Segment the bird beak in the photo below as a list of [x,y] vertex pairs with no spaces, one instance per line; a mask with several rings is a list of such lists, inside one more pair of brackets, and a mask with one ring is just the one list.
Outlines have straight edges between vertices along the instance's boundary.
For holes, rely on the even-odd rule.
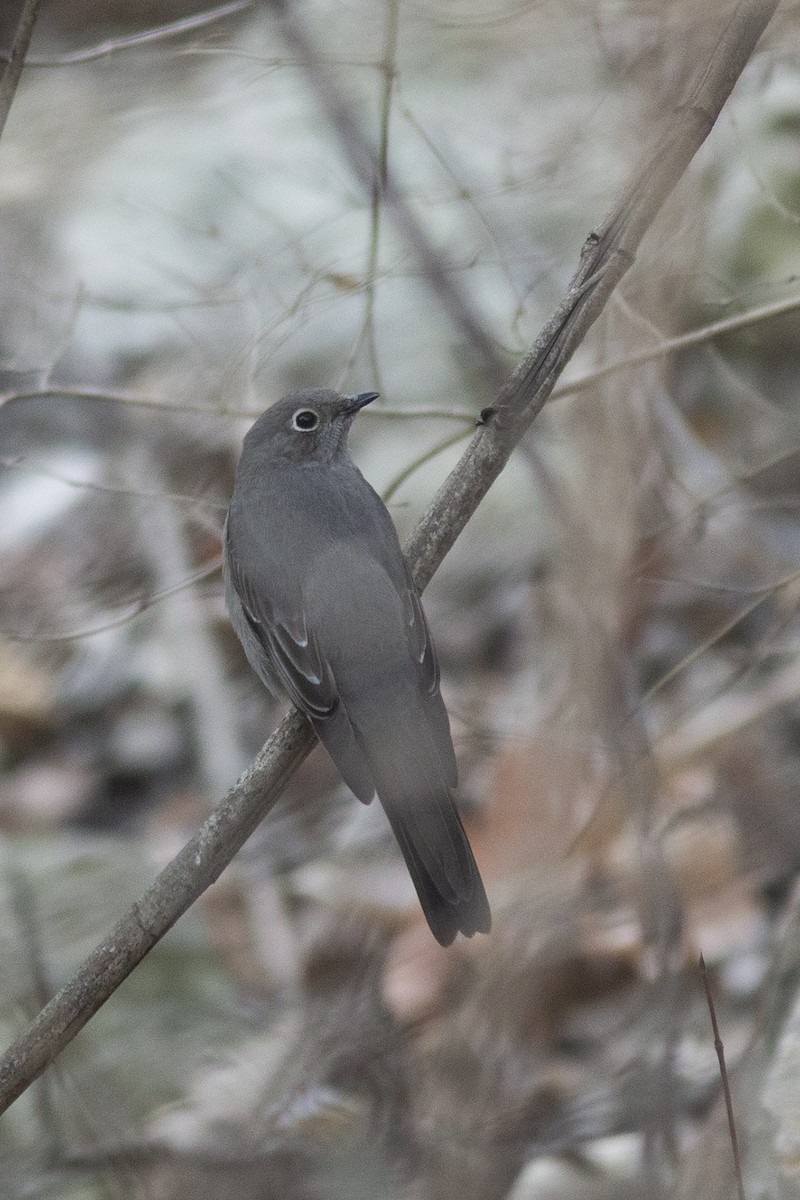
[[344,412],[348,416],[353,415],[380,396],[378,392],[366,392],[351,396],[345,397],[346,405]]

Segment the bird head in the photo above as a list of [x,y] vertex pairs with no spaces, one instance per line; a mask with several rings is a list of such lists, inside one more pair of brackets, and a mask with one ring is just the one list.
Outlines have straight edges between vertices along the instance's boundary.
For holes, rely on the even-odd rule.
[[349,429],[356,414],[379,395],[375,391],[345,396],[328,389],[309,388],[292,392],[274,404],[252,426],[245,439],[245,447],[250,454],[255,451],[269,463],[281,464],[330,463],[346,451]]

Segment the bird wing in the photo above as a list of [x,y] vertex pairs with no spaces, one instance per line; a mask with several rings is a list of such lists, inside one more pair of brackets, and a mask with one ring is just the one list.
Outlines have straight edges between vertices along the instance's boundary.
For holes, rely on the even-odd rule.
[[374,500],[368,507],[369,516],[379,533],[370,542],[402,603],[405,618],[407,639],[410,657],[414,663],[419,687],[423,694],[434,696],[438,694],[440,681],[438,661],[419,593],[400,545],[394,524],[381,498],[359,474],[359,479],[364,489]]
[[448,715],[440,696],[440,672],[436,653],[420,598],[408,567],[404,559],[405,586],[401,593],[406,616],[407,636],[411,656],[415,663],[416,673],[420,696],[424,699],[427,716],[432,728],[436,733],[443,768],[449,785],[455,788],[457,781],[457,768],[452,742]]
[[[305,615],[301,606],[290,617],[265,595],[265,589],[256,585],[234,551],[227,526],[225,540],[225,563],[242,616],[260,651],[256,662],[249,653],[252,665],[267,686],[276,682],[294,704],[313,721],[324,719],[332,714],[340,699],[329,667],[323,662],[313,633],[308,630]],[[245,649],[256,649],[249,639]]]
[[438,692],[440,680],[439,666],[429,629],[419,596],[407,565],[403,559],[405,574],[405,586],[401,594],[404,606],[407,628],[407,635],[411,654],[416,663],[420,686],[428,695],[433,696]]

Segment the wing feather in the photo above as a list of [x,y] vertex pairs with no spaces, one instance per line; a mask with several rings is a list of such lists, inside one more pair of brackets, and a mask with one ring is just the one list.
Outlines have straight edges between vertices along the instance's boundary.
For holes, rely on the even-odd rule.
[[406,619],[407,633],[411,655],[418,667],[420,687],[430,695],[438,693],[440,679],[438,662],[427,622],[418,593],[409,572],[406,567],[406,585],[401,597],[403,601]]
[[[280,612],[260,588],[256,588],[234,552],[229,534],[226,528],[225,547],[226,568],[230,575],[245,621],[265,657],[269,677],[262,680],[269,686],[276,682],[296,706],[315,722],[330,716],[340,701],[330,667],[322,661],[315,637],[308,630],[305,615],[301,610],[290,617]],[[265,664],[252,662],[259,675],[263,676]]]

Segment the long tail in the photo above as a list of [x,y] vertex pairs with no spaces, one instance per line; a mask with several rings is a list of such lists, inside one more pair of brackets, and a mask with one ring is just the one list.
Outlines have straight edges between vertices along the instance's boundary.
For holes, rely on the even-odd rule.
[[477,932],[490,933],[491,915],[484,887],[465,831],[451,794],[444,788],[432,793],[394,798],[386,788],[378,785],[378,794],[404,857],[427,921],[436,940],[444,946],[450,945],[459,931],[469,937]]
[[356,726],[355,735],[366,760],[377,793],[402,852],[431,931],[441,945],[449,945],[459,931],[468,936],[491,931],[491,915],[484,887],[453,797],[451,784],[455,784],[455,763],[443,705],[437,695],[445,723],[431,721],[429,714],[411,703],[393,711],[373,707]]
[[376,791],[402,852],[433,936],[444,946],[451,944],[459,931],[467,936],[491,930],[491,915],[484,887],[453,797],[456,768],[446,711],[438,693],[422,698],[415,689],[403,701],[371,703],[364,697],[347,709],[341,705],[334,714],[314,726],[349,786],[361,800],[368,803]]

